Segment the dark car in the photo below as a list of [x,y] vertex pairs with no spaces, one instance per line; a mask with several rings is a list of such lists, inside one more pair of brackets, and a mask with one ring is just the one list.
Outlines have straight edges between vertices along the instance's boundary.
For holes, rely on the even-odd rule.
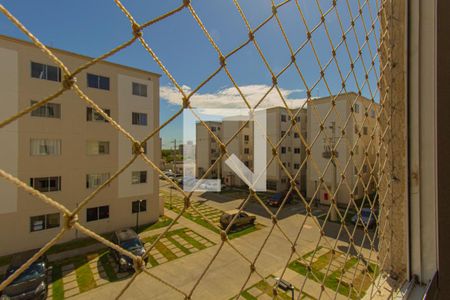
[[[240,212],[234,221],[230,229],[233,230],[254,225],[256,218],[255,216],[251,216],[244,212]],[[223,229],[227,228],[227,227],[237,213],[224,213],[220,218],[220,224]]]
[[[144,257],[145,253],[145,249],[144,246],[136,232],[131,229],[124,229],[115,232],[112,239],[112,242],[120,246],[126,250],[138,256],[142,256],[147,264],[148,258]],[[118,264],[119,272],[129,271],[133,270],[133,260],[129,257],[120,253],[112,248],[112,254]]]
[[[267,200],[267,204],[270,206],[277,207],[279,207],[285,198],[287,193],[277,193],[273,195]],[[292,193],[289,193],[286,203],[290,203],[292,200]]]
[[362,225],[367,226],[368,228],[372,228],[375,227],[376,223],[375,216],[377,214],[377,210],[372,211],[370,208],[362,208],[361,211],[361,219],[358,219],[358,215],[356,214],[352,217],[351,222],[354,224],[358,223],[357,222]]
[[[47,281],[48,263],[46,257],[44,256],[36,261],[27,269],[23,272],[11,283],[4,289],[0,297],[0,299],[18,299],[22,300],[29,299],[46,299],[47,295]],[[14,256],[9,267],[7,269],[4,280],[5,280],[10,276],[38,251],[29,251],[25,253]]]

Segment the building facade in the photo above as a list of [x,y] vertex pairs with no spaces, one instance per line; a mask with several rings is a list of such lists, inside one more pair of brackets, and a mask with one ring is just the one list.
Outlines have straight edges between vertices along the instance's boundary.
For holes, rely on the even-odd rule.
[[[332,110],[332,97],[315,99],[308,104],[308,124],[307,128],[308,134],[308,143],[311,147],[311,155],[308,159],[307,178],[307,197],[318,199],[324,204],[329,203],[331,196],[329,192],[333,192],[333,187],[337,189],[337,204],[348,204],[352,193],[355,200],[362,200],[366,190],[370,196],[375,190],[380,161],[376,159],[379,146],[379,129],[377,122],[378,104],[355,93],[347,93],[336,97],[336,107]],[[330,163],[331,151],[337,143],[337,157],[336,170]],[[343,174],[345,178],[342,184],[339,184]],[[321,132],[321,123],[323,123],[323,132]],[[323,185],[320,179],[323,175]],[[344,130],[345,134],[340,138]]]
[[[297,115],[298,109],[292,109],[288,112],[287,108],[281,107],[271,107],[266,110],[267,137],[274,146],[283,140],[277,150],[281,162],[276,159],[272,159],[272,146],[268,141],[266,144],[266,157],[267,161],[266,186],[268,190],[273,191],[280,192],[289,190],[291,184],[287,172],[295,181],[298,189],[302,192],[306,192],[306,164],[302,163],[305,161],[305,144],[307,135],[306,128],[306,109],[301,109]],[[227,147],[228,153],[234,153],[249,169],[253,171],[254,163],[254,123],[250,121],[240,132]],[[226,142],[244,125],[245,121],[237,121],[230,118],[223,121],[223,137]],[[222,161],[222,176],[226,185],[235,186],[246,186],[244,182]],[[291,116],[295,117],[297,126],[290,129],[292,123]]]
[[[99,114],[70,90],[53,100],[1,129],[0,142],[5,145],[0,158],[1,168],[72,210],[87,196],[132,158],[132,146],[127,138],[116,130]],[[143,139],[159,126],[159,75],[153,73],[108,62],[99,62],[76,75],[78,86],[108,114],[137,139]],[[139,219],[141,224],[155,222],[163,212],[163,206],[159,199],[159,186],[157,174],[139,157],[135,162],[90,201],[81,211],[78,216],[81,224],[98,233],[110,232],[120,228],[134,226],[136,222],[136,211],[140,210]],[[0,116],[2,120],[59,90],[63,76],[60,69],[34,45],[28,42],[0,35],[0,100],[2,105]],[[41,247],[57,234],[63,224],[63,215],[59,212],[4,180],[0,180],[1,201],[0,210],[0,255]],[[92,58],[61,50],[51,49],[64,63],[72,71]],[[155,136],[147,142],[145,149],[150,159],[160,163],[160,136]],[[61,241],[67,241],[82,236],[75,229],[65,234]],[[9,225],[14,223],[14,231]]]
[[[196,178],[202,178],[208,170],[220,156],[220,148],[216,141],[210,134],[203,124],[200,123],[196,123],[196,145],[195,149],[196,167],[195,166],[196,175],[195,173]],[[222,141],[222,122],[216,121],[204,121],[207,125],[216,136]],[[214,167],[208,174],[205,178],[221,178],[221,164],[217,163]]]

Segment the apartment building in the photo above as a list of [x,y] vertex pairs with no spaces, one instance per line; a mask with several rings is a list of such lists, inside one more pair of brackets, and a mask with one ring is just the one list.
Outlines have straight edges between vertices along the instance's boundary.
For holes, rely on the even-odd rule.
[[[273,107],[266,109],[267,135],[274,145],[278,143],[283,136],[284,138],[280,146],[277,150],[282,163],[289,174],[293,177],[298,173],[295,181],[300,191],[306,193],[306,170],[307,166],[305,160],[305,144],[307,136],[306,128],[307,122],[307,116],[306,109],[302,109],[297,115],[297,109],[292,109],[289,114],[285,107]],[[251,120],[245,126],[227,147],[229,154],[234,153],[249,169],[253,171],[254,163],[254,124]],[[285,171],[277,160],[270,162],[272,157],[272,146],[267,142],[266,165],[267,165],[266,184],[268,190],[280,192],[288,190],[291,184]],[[228,141],[246,122],[232,117],[223,119],[223,125],[222,136],[224,141]],[[226,185],[235,186],[245,186],[245,184],[222,160],[222,177]],[[295,116],[298,129],[289,129],[291,125],[291,115]],[[303,136],[303,143],[301,137]]]
[[[67,91],[54,100],[11,123],[0,130],[0,142],[3,146],[0,162],[1,168],[72,210],[87,196],[132,158],[132,147],[128,139],[116,130],[99,114],[78,97],[73,91]],[[77,75],[77,83],[81,89],[126,130],[140,140],[148,135],[159,125],[159,78],[158,74],[108,62],[99,62]],[[109,232],[120,228],[134,226],[136,222],[136,214],[139,210],[140,224],[155,222],[164,211],[159,199],[158,177],[141,159],[137,159],[130,167],[91,200],[79,213],[79,222],[97,233]],[[31,43],[6,36],[0,36],[0,119],[4,119],[59,90],[63,76],[62,71],[45,55]],[[0,179],[0,255],[12,253],[42,246],[58,233],[63,225],[63,217],[61,213],[6,181]],[[61,50],[51,49],[72,71],[92,58]],[[147,141],[146,153],[155,163],[160,161],[160,140],[158,135]],[[83,236],[79,232],[72,230],[64,235],[62,242]]]
[[[196,145],[195,149],[196,165],[196,178],[202,178],[207,171],[214,163],[218,159],[220,155],[220,147],[203,124],[199,123],[196,123]],[[222,123],[218,121],[205,121],[206,124],[211,130],[213,132],[222,140]],[[221,164],[217,163],[214,167],[210,172],[205,178],[221,178]]]
[[[337,200],[339,205],[349,203],[351,191],[355,200],[362,199],[366,188],[369,194],[374,193],[379,165],[376,154],[379,147],[379,133],[376,119],[379,106],[368,99],[352,92],[337,96],[335,107],[329,115],[328,113],[332,107],[332,98],[328,97],[316,99],[308,103],[307,118],[308,143],[311,147],[311,155],[308,160],[307,179],[307,197],[319,199],[321,203],[328,204],[330,199],[329,191],[333,191],[333,186],[338,187]],[[332,163],[327,167],[331,154],[331,150],[337,143],[337,166],[335,171]],[[345,178],[344,184],[338,186],[343,174]],[[319,134],[323,120],[323,132]],[[346,134],[340,139],[343,130]],[[320,184],[322,175],[324,183]]]

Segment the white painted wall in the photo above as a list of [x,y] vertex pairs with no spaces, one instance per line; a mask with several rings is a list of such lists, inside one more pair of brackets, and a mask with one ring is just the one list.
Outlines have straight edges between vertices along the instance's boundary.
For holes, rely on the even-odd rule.
[[[154,129],[154,123],[152,119],[159,111],[155,112],[155,108],[153,96],[153,82],[149,80],[144,80],[139,78],[135,78],[119,74],[118,77],[118,119],[119,123],[124,129],[132,134],[136,138],[140,140],[149,135]],[[139,158],[119,176],[118,194],[119,198],[137,196],[145,194],[153,194],[158,192],[153,185],[153,169],[146,164],[141,158]],[[132,158],[132,149],[131,142],[123,134],[119,133],[119,143],[118,160],[120,168]],[[132,171],[143,171],[147,169],[147,183],[141,184],[131,184],[131,175]],[[147,97],[136,96],[132,94],[132,82],[142,83],[148,85]],[[147,126],[132,125],[132,112],[147,113]],[[155,140],[153,137],[147,144],[147,153],[148,157],[155,157],[153,152]],[[154,162],[158,166],[159,160]]]
[[[0,47],[0,66],[2,70],[0,74],[0,120],[3,120],[18,112],[18,52]],[[5,171],[17,177],[18,159],[18,122],[16,121],[0,129],[0,144],[2,147],[0,158],[0,168]],[[4,179],[0,179],[0,214],[15,212],[17,211],[17,187]]]

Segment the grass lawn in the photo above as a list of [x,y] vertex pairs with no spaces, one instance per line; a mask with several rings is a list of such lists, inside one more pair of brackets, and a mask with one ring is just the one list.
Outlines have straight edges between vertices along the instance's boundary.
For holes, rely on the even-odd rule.
[[76,276],[79,288],[81,293],[85,292],[96,287],[96,284],[91,270],[89,266],[88,261],[85,256],[81,258],[76,260],[75,264],[74,265],[76,269]]
[[[342,268],[335,271],[325,276],[325,273],[331,260],[335,259],[339,256],[345,254],[337,252],[333,255],[330,249],[330,251],[322,255],[312,264],[310,273],[306,265],[297,260],[290,263],[289,268],[306,277],[311,280],[317,281],[318,283],[324,282],[325,286],[346,296],[350,296],[351,299],[359,299],[364,296],[365,292],[371,283],[367,274],[361,274],[355,277],[353,284],[354,288],[350,287],[346,282],[340,281],[342,274],[353,267],[359,260],[355,257],[349,257]],[[369,263],[370,268],[367,272],[374,278],[378,275],[378,268],[374,263]],[[312,255],[312,251],[302,257],[306,259]],[[361,290],[361,294],[358,295],[359,290]]]
[[115,272],[113,267],[112,267],[108,258],[109,254],[109,251],[103,251],[99,256],[99,261],[103,268],[107,276],[109,281],[116,281],[117,279],[117,277],[116,272]]
[[[256,287],[258,289],[263,293],[272,298],[273,298],[273,288],[270,284],[263,280],[261,280],[241,293],[241,295],[244,299],[251,300],[256,300],[257,298],[249,293],[249,289],[250,290]],[[290,291],[284,291],[279,288],[278,289],[278,295],[276,299],[291,300],[292,295]],[[299,299],[315,299],[315,298],[303,292],[300,298]],[[298,299],[298,295],[300,292],[300,290],[294,287],[294,299]],[[267,276],[266,280],[269,278],[274,278],[272,275],[268,277]],[[234,297],[231,299],[235,299]]]
[[52,274],[52,298],[55,300],[60,300],[64,299],[64,290],[62,278],[62,273],[61,266],[57,265],[53,265]]

